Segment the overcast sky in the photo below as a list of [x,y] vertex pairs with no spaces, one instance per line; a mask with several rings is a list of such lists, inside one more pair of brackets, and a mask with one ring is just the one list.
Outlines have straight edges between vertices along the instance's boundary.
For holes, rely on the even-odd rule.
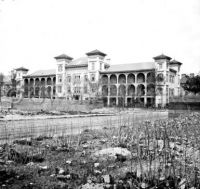
[[109,55],[112,64],[118,64],[139,62],[152,61],[152,57],[163,53],[183,63],[182,70],[183,73],[200,72],[200,0],[0,0],[0,72],[8,73],[11,69],[23,66],[31,70],[30,72],[41,69],[48,69],[55,68],[55,62],[54,57],[63,53],[76,58],[83,56],[87,52],[98,49]]

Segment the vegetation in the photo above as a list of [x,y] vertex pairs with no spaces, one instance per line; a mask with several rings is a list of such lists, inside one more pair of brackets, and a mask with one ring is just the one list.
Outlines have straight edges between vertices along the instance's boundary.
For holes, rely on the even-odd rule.
[[[177,118],[167,120],[150,122],[149,121],[129,127],[123,120],[119,128],[105,127],[101,130],[91,130],[87,129],[78,135],[70,135],[57,138],[39,136],[39,137],[28,140],[26,139],[14,141],[11,145],[5,144],[0,147],[0,162],[1,172],[0,181],[1,187],[8,188],[42,188],[83,188],[98,188],[102,189],[107,188],[147,188],[151,189],[156,188],[165,189],[176,188],[180,189],[193,188],[199,188],[200,184],[199,180],[200,176],[200,131],[199,127],[200,121],[200,113],[194,113],[187,115],[183,115]],[[110,152],[115,149],[119,151],[115,153]]]
[[2,92],[2,88],[4,81],[4,77],[3,73],[0,73],[0,103],[1,101]]
[[183,89],[187,91],[195,94],[195,95],[200,92],[200,75],[193,76],[191,77],[186,75],[185,77],[186,81],[187,82],[182,83],[182,85]]

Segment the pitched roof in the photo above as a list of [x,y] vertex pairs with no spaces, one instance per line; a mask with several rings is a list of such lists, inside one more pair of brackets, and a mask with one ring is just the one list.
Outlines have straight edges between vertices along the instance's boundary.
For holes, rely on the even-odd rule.
[[172,58],[163,54],[153,57],[154,60],[158,60],[163,59],[171,60]]
[[174,58],[174,60],[170,61],[170,64],[177,64],[182,65],[182,63],[178,61],[177,62]]
[[85,54],[88,56],[97,55],[106,56],[106,54],[96,49],[97,50],[94,50]]
[[53,58],[58,59],[63,59],[72,60],[73,58],[65,54],[62,54]]
[[120,72],[131,71],[135,71],[150,70],[155,69],[155,62],[141,62],[143,63],[138,63],[124,64],[114,65],[110,65],[110,67],[105,71],[103,72]]
[[29,71],[29,69],[22,67],[20,67],[14,70],[18,71]]
[[84,66],[88,66],[88,58],[86,57],[82,57],[77,59],[76,59],[71,62],[64,67],[68,68],[72,67],[76,67],[80,66],[80,67]]
[[24,76],[25,77],[29,77],[44,76],[49,76],[56,75],[56,70],[54,69],[50,69],[48,70],[39,70],[31,74]]

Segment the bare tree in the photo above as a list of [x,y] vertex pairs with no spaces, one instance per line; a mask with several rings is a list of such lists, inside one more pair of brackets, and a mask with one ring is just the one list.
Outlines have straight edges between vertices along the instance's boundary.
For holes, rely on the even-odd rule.
[[100,88],[101,90],[101,82],[100,80],[96,82],[92,82],[88,80],[89,91],[88,91],[90,99],[90,100],[92,103],[91,98],[93,98],[93,102],[96,102],[100,99],[101,95]]

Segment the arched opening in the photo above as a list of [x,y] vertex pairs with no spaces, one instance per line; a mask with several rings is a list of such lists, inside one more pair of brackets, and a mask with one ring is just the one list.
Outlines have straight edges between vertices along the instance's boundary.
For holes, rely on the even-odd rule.
[[35,86],[39,86],[40,85],[40,81],[39,78],[36,78],[35,81]]
[[155,73],[153,72],[151,72],[147,74],[147,83],[154,83],[155,81]]
[[161,96],[163,94],[163,90],[162,87],[158,87],[156,90],[156,95]]
[[24,82],[24,97],[27,98],[28,97],[28,93],[29,85],[28,79],[25,79]]
[[117,84],[117,76],[113,74],[110,76],[110,83],[113,84]]
[[52,81],[51,78],[47,78],[47,85],[52,85]]
[[28,86],[29,82],[28,83],[28,79],[25,79],[24,81],[24,85],[25,87]]
[[56,83],[56,77],[53,77],[53,85],[57,84]]
[[142,97],[137,97],[135,101],[135,106],[138,107],[144,107],[144,98]]
[[24,90],[24,98],[28,98],[28,95],[29,89],[28,85],[25,85]]
[[102,96],[105,96],[103,97],[108,96],[108,86],[104,85],[103,87],[102,85]]
[[159,73],[156,77],[156,81],[159,82],[163,82],[164,80],[164,75],[161,73]]
[[135,103],[134,97],[130,97],[128,98],[127,99],[127,106],[130,107],[134,107]]
[[34,96],[34,88],[32,87],[30,87],[30,98],[33,98]]
[[135,75],[133,74],[129,74],[127,79],[128,83],[135,83]]
[[128,88],[128,96],[135,96],[135,86],[133,85],[129,85]]
[[35,87],[35,97],[38,98],[39,98],[40,88],[39,87]]
[[144,83],[145,81],[145,75],[143,73],[139,73],[137,76],[137,83]]
[[53,96],[55,99],[56,93],[56,87],[54,85],[53,90]]
[[32,77],[30,80],[30,86],[33,87],[34,83],[34,79]]
[[41,81],[41,85],[44,86],[45,86],[45,78],[42,78]]
[[137,86],[137,96],[144,96],[145,94],[145,86],[142,84],[141,84]]
[[148,84],[147,87],[147,96],[154,96],[155,94],[155,85],[153,84]]
[[113,107],[111,106],[116,106],[116,98],[111,97],[110,100],[110,106]]
[[124,85],[120,85],[119,88],[118,92],[119,90],[119,96],[124,97],[126,96],[126,86]]
[[117,87],[115,85],[111,85],[110,88],[110,96],[117,96]]
[[41,87],[41,98],[45,98],[45,87],[43,87],[45,86]]
[[51,98],[51,87],[49,85],[47,88],[47,98]]
[[107,75],[103,75],[102,78],[102,84],[108,84],[108,76]]
[[120,74],[119,77],[118,81],[120,85],[121,84],[125,84],[126,82],[126,76],[124,74]]

